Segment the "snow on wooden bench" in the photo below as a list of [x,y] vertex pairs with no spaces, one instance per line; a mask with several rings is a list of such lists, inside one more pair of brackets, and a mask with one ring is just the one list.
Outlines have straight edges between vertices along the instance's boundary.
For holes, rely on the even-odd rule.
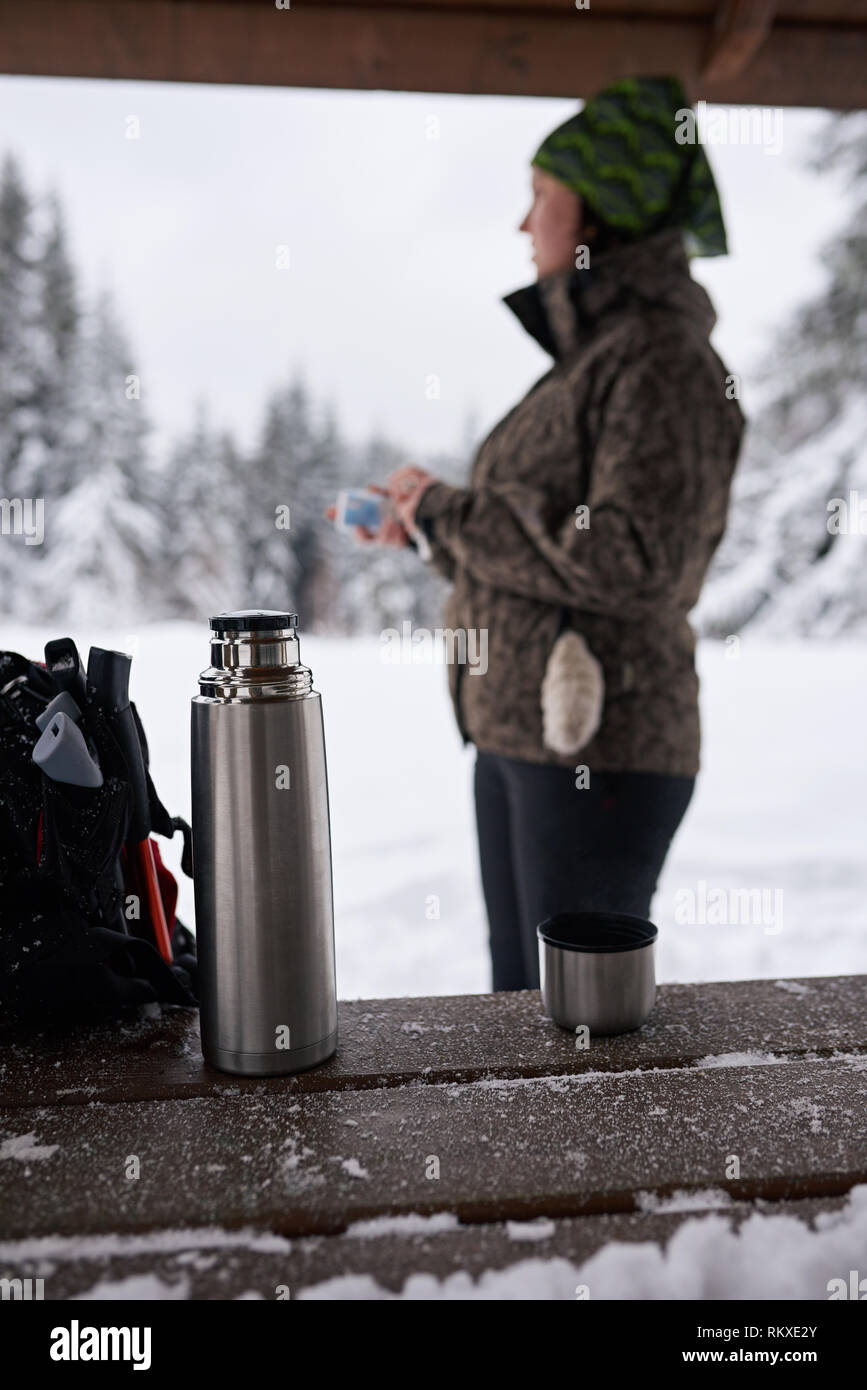
[[826,1055],[836,1050],[867,1050],[867,976],[846,976],[660,986],[653,1014],[638,1032],[593,1040],[588,1051],[577,1051],[574,1038],[545,1017],[538,991],[477,995],[341,1001],[339,1005],[339,1049],[334,1059],[294,1078],[250,1080],[215,1071],[203,1064],[196,1011],[173,1010],[134,1022],[58,1033],[38,1028],[0,1036],[0,1105],[78,1104],[90,1100],[168,1099],[235,1091],[311,1092],[498,1077],[524,1077],[687,1065],[705,1056],[768,1051],[796,1055]]
[[505,1268],[529,1254],[583,1259],[609,1240],[665,1240],[696,1209],[720,1209],[737,1222],[756,1210],[785,1210],[808,1217],[841,1207],[854,1185],[867,1182],[866,1095],[867,1071],[867,978],[837,977],[661,987],[655,1013],[639,1033],[592,1041],[587,1051],[545,1018],[538,993],[353,1002],[340,1005],[340,1049],[333,1063],[293,1079],[241,1079],[213,1072],[201,1062],[196,1014],[180,1010],[117,1027],[19,1031],[0,1039],[0,1273],[28,1278],[41,1265],[53,1269],[50,1299],[128,1277],[141,1281],[140,1297],[176,1287],[193,1298],[224,1298],[254,1291],[265,1297],[344,1274],[368,1275],[392,1290],[413,1273],[450,1274]]

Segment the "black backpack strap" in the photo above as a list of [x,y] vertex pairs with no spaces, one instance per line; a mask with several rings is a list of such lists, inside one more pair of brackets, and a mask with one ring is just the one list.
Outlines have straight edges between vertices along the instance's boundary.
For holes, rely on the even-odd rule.
[[193,851],[191,826],[181,817],[173,817],[171,823],[173,828],[182,832],[184,842],[181,860],[181,869],[187,877],[193,878]]
[[158,797],[149,770],[149,753],[144,729],[135,705],[132,701],[130,705],[141,745],[145,767],[151,829],[155,832],[171,840],[178,829],[183,833],[184,843],[181,862],[182,871],[189,877],[193,876],[192,855],[192,838],[190,826],[182,817],[171,817]]

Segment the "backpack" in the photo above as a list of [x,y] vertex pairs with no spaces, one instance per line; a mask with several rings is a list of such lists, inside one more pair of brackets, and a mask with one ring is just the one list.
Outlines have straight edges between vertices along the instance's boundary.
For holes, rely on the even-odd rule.
[[145,1002],[196,1006],[196,939],[176,917],[177,883],[162,863],[152,832],[171,838],[178,829],[184,834],[183,871],[192,877],[191,834],[185,821],[170,816],[158,798],[150,776],[147,743],[137,712],[125,694],[131,658],[92,647],[86,673],[71,638],[47,643],[45,666],[13,652],[0,652],[0,1020],[43,1020],[50,1017],[99,1018]]

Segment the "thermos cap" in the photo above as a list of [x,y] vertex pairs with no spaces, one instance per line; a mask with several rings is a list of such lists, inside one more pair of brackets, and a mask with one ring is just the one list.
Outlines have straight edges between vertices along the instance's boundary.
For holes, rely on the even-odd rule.
[[245,609],[221,613],[210,618],[211,638],[210,642],[211,664],[199,677],[200,698],[222,701],[250,701],[299,698],[312,693],[312,672],[300,662],[297,631],[298,619],[295,614],[280,610]]
[[238,610],[232,612],[219,614],[210,618],[210,629],[216,632],[232,633],[241,632],[276,631],[299,626],[297,615],[282,611],[260,610]]

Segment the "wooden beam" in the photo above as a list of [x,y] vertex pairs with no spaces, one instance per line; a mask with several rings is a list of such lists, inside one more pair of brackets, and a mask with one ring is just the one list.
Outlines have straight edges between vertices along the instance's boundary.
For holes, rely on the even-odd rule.
[[[641,1194],[722,1188],[733,1200],[784,1200],[841,1196],[867,1180],[863,1125],[863,1075],[851,1061],[835,1057],[761,1065],[725,1065],[573,1076],[429,1085],[422,1080],[425,1052],[421,1044],[414,1084],[380,1090],[296,1095],[284,1089],[263,1094],[226,1090],[218,1097],[0,1110],[0,1135],[12,1137],[12,1152],[0,1166],[0,1197],[4,1243],[46,1236],[126,1234],[177,1227],[256,1227],[292,1237],[338,1234],[354,1221],[393,1215],[447,1212],[468,1223],[638,1211]],[[721,1156],[732,1152],[733,1132],[745,1161],[741,1176],[721,1176]],[[140,1178],[121,1184],[117,1177],[131,1152],[141,1157]],[[424,1166],[426,1154],[441,1155],[441,1180],[430,1181]],[[39,1158],[26,1163],[30,1144]]]
[[724,0],[715,18],[712,38],[702,73],[703,80],[710,82],[725,81],[739,76],[752,61],[770,33],[777,4],[775,0]]
[[708,23],[701,18],[616,18],[576,9],[566,13],[419,8],[294,2],[290,10],[280,10],[269,0],[30,0],[0,0],[0,70],[7,73],[106,78],[483,94],[583,97],[615,77],[643,72],[675,72],[683,78],[693,98],[778,106],[796,105],[856,108],[867,106],[867,26],[776,25],[751,64],[732,77],[711,80],[703,75]]

